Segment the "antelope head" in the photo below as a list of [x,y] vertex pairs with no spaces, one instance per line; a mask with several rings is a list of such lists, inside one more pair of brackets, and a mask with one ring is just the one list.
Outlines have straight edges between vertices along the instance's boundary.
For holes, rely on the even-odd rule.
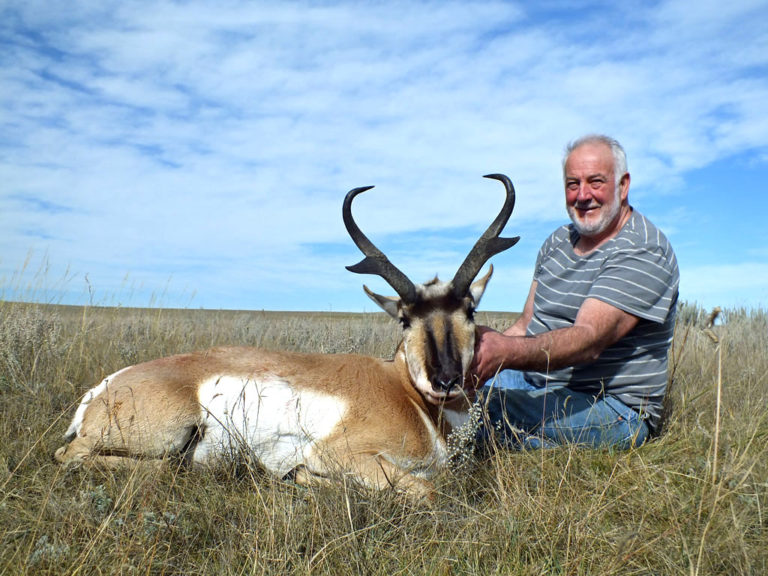
[[520,237],[504,238],[499,236],[511,214],[515,203],[515,193],[511,181],[501,173],[484,176],[504,183],[506,199],[499,214],[471,250],[451,281],[447,282],[435,279],[423,284],[415,284],[386,257],[360,230],[351,214],[351,202],[359,194],[374,187],[355,188],[348,193],[343,203],[343,219],[348,232],[365,257],[360,263],[346,268],[355,273],[380,275],[399,296],[393,297],[376,294],[364,286],[365,293],[382,309],[401,324],[403,331],[403,340],[398,352],[404,354],[411,380],[416,388],[429,403],[440,404],[473,394],[474,388],[467,375],[474,355],[475,335],[474,313],[493,271],[493,267],[482,277],[475,282],[475,278],[489,258],[515,245]]

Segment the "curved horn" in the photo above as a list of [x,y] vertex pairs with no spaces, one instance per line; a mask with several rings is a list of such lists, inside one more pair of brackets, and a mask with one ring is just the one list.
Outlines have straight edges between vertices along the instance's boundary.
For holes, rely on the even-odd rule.
[[513,246],[519,241],[520,237],[508,238],[498,237],[511,215],[515,202],[515,191],[512,183],[507,176],[500,174],[488,174],[485,178],[498,180],[504,184],[506,192],[506,199],[499,214],[471,250],[458,270],[452,282],[454,295],[461,297],[466,295],[473,280],[485,263],[493,256]]
[[355,265],[345,267],[352,272],[362,274],[375,274],[384,278],[405,303],[414,303],[416,299],[416,288],[409,278],[391,263],[388,259],[362,232],[353,219],[351,211],[351,205],[354,198],[359,194],[374,187],[368,186],[353,189],[348,192],[344,200],[342,213],[345,226],[351,238],[365,256],[363,260]]

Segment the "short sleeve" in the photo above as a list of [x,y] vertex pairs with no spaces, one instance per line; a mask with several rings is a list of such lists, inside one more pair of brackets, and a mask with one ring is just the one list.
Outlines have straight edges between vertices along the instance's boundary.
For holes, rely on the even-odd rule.
[[674,253],[659,245],[629,247],[615,252],[603,262],[603,268],[590,289],[588,296],[608,303],[620,309],[644,319],[660,323],[665,321],[676,298],[679,282],[679,278]]

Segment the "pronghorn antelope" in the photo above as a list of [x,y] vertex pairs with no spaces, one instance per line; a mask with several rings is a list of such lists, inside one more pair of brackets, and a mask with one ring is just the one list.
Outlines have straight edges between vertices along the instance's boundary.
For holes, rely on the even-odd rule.
[[184,462],[208,463],[243,449],[279,478],[292,474],[297,483],[328,482],[339,473],[348,474],[374,489],[395,486],[417,497],[431,494],[430,476],[447,463],[446,434],[466,413],[474,390],[468,374],[474,351],[475,333],[474,312],[494,268],[477,281],[473,280],[488,259],[515,244],[519,238],[498,237],[512,213],[515,198],[513,186],[504,174],[486,175],[505,184],[506,199],[498,216],[474,246],[452,280],[415,285],[363,234],[351,216],[352,199],[372,187],[352,189],[343,202],[343,218],[347,231],[366,258],[347,269],[356,273],[381,275],[399,296],[385,297],[363,288],[370,298],[402,325],[402,339],[392,361],[359,355],[307,354],[242,347],[224,347],[163,358],[125,368],[111,375],[85,394],[67,431],[66,442],[54,455],[60,463],[88,462],[114,465],[138,459],[160,459],[174,455]]

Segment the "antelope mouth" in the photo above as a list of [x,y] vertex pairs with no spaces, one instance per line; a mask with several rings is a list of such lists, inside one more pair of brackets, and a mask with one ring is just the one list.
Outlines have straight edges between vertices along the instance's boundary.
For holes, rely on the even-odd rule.
[[422,390],[422,394],[429,403],[437,405],[446,403],[463,398],[473,400],[476,394],[475,389],[467,380],[463,386],[458,381],[447,389],[438,389],[431,387],[427,390]]

